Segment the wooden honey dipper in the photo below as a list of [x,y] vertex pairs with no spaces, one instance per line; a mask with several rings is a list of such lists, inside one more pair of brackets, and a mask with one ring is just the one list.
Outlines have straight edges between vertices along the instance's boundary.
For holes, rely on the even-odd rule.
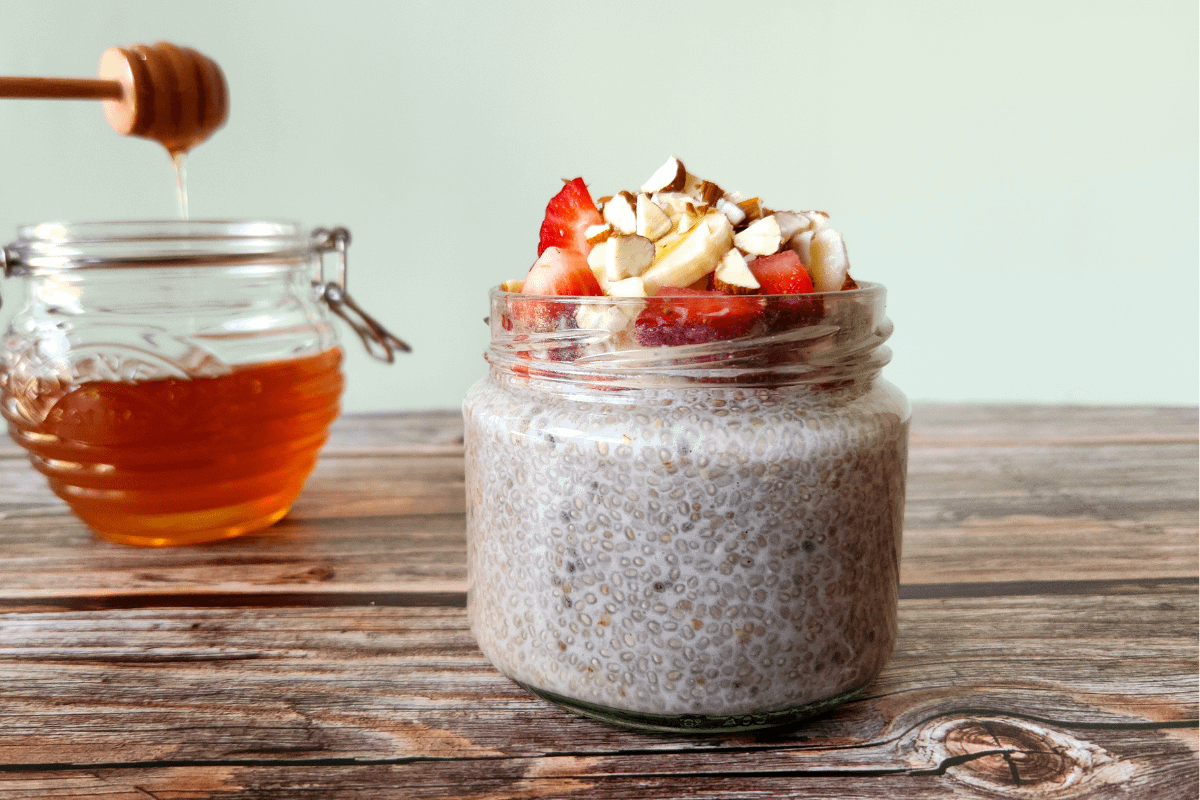
[[131,135],[157,140],[176,158],[206,139],[227,120],[228,112],[228,92],[223,73],[216,63],[193,49],[160,42],[153,45],[134,45],[126,48],[112,47],[102,55],[99,79],[82,79],[27,77],[0,77],[0,98],[103,99],[106,117],[113,128],[123,135]]

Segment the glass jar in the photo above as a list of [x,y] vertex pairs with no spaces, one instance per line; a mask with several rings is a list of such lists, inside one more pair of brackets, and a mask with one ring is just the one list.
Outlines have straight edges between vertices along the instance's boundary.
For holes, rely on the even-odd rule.
[[789,724],[849,699],[879,674],[894,648],[910,409],[904,395],[878,375],[891,356],[883,344],[891,332],[882,285],[864,283],[859,289],[823,294],[729,298],[714,318],[709,298],[551,298],[491,291],[489,375],[471,388],[465,400],[469,621],[480,647],[497,668],[525,688],[571,710],[631,727],[664,731],[729,732]]
[[[284,516],[297,496],[340,409],[342,355],[328,310],[350,317],[361,336],[370,332],[345,295],[345,252],[350,236],[343,230],[308,232],[284,223],[195,221],[46,224],[20,228],[17,241],[0,250],[5,275],[27,277],[26,302],[9,324],[0,354],[0,407],[12,436],[78,517],[102,538],[129,545],[182,545],[232,537],[265,528]],[[322,253],[333,250],[342,256],[340,282],[324,281]],[[390,356],[391,339],[379,346]]]

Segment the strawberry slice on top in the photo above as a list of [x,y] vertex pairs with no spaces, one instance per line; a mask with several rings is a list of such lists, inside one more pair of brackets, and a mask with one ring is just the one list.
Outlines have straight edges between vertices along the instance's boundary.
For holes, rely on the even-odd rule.
[[519,296],[508,300],[511,316],[525,331],[551,331],[574,326],[574,306],[570,303],[525,298],[524,295],[597,296],[604,294],[587,262],[585,254],[549,246],[533,264],[524,280]]
[[542,251],[525,278],[521,291],[522,294],[573,296],[595,296],[603,293],[598,281],[588,264],[586,254],[577,251],[551,246]]
[[735,338],[749,332],[761,315],[763,307],[758,297],[750,295],[729,295],[721,292],[684,288],[663,288],[654,297],[648,298],[645,308],[635,322],[635,337],[644,346],[698,344]]
[[814,285],[811,277],[794,251],[787,249],[779,253],[758,258],[748,263],[748,267],[760,286],[760,294],[765,295],[792,294],[806,294],[814,291]]
[[586,256],[591,247],[586,238],[586,229],[591,226],[603,224],[603,220],[582,178],[578,177],[565,183],[564,187],[549,201],[541,227],[538,251],[540,257],[550,246],[579,253]]
[[[520,295],[599,296],[603,291],[587,262],[587,255],[591,248],[586,239],[586,228],[604,222],[581,177],[567,182],[548,204],[542,225],[537,259],[525,277]],[[574,318],[574,310],[569,304],[513,298],[509,303],[513,319],[527,330],[550,331],[569,326]]]
[[814,285],[810,275],[801,262],[797,254],[790,249],[749,262],[748,267],[760,285],[760,295],[792,295],[785,298],[778,298],[770,303],[764,322],[769,333],[819,324],[824,317],[824,296],[814,292]]

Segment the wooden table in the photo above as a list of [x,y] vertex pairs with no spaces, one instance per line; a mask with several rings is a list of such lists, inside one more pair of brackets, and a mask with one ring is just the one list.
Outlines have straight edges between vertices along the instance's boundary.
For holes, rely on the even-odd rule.
[[343,418],[293,514],[264,535],[206,547],[146,551],[95,541],[48,490],[13,444],[0,444],[0,798],[308,798],[312,797],[617,798],[1197,798],[1197,682],[1197,409],[1023,407],[920,405],[914,415],[898,649],[883,675],[857,700],[796,730],[734,737],[691,738],[632,733],[572,716],[523,692],[496,672],[478,651],[466,625],[461,425],[456,411]]

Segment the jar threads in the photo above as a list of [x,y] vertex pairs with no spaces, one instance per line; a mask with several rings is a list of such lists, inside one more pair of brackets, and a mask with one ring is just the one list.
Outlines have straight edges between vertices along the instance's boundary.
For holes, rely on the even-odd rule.
[[[469,619],[482,650],[502,672],[532,691],[578,712],[637,728],[686,732],[738,731],[787,724],[844,701],[868,684],[884,666],[895,642],[909,406],[901,393],[880,377],[891,327],[883,313],[883,288],[868,284],[858,291],[811,296],[821,310],[780,325],[779,313],[796,310],[796,301],[764,296],[764,324],[731,340],[663,347],[631,347],[628,329],[577,328],[564,313],[539,314],[536,319],[565,319],[553,329],[531,330],[518,304],[546,301],[493,292],[489,377],[473,386],[464,403],[467,460]],[[599,299],[615,307],[633,303],[627,318],[636,319],[636,301]],[[556,301],[593,304],[590,298]]]

